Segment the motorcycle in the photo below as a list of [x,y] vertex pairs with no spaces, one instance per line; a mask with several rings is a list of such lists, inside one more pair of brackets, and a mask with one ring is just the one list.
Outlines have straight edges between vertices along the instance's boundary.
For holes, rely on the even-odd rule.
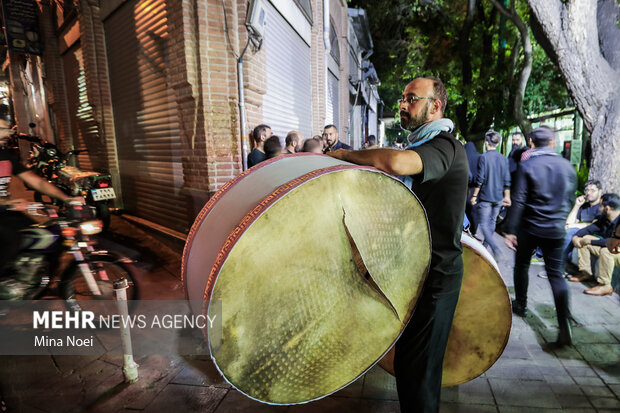
[[[109,201],[116,198],[110,175],[91,171],[83,171],[67,164],[72,157],[88,151],[88,149],[71,150],[63,154],[57,146],[37,136],[18,133],[17,137],[31,143],[31,151],[28,163],[31,170],[44,178],[71,196],[83,196],[87,204],[95,207],[97,218],[102,220],[104,230],[108,228],[110,221],[110,212]],[[35,190],[34,198],[37,203],[49,203],[57,205],[57,200],[48,200],[40,193]]]
[[4,279],[0,279],[0,300],[28,300],[40,298],[51,293],[65,300],[70,307],[79,306],[79,300],[114,300],[113,282],[121,277],[128,280],[127,299],[134,300],[138,298],[138,291],[135,281],[136,271],[130,259],[114,252],[95,249],[96,241],[92,236],[102,231],[102,222],[94,218],[92,207],[71,202],[64,214],[59,214],[56,209],[45,207],[41,204],[31,204],[30,213],[38,222],[22,231],[22,247],[16,258],[3,269]]

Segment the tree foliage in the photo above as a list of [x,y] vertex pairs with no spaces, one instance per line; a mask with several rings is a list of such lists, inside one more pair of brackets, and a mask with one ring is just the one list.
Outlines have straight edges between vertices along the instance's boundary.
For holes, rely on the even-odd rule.
[[[381,81],[380,93],[388,108],[396,109],[396,101],[407,82],[420,75],[435,75],[442,79],[448,91],[448,104],[446,115],[454,120],[458,131],[469,140],[478,140],[488,129],[505,130],[517,124],[512,106],[518,87],[519,74],[524,65],[523,44],[518,29],[487,0],[351,0],[351,6],[366,8],[375,47],[373,60]],[[534,63],[522,106],[527,114],[544,109],[563,107],[569,99],[559,71],[547,57],[536,42],[532,41]],[[515,1],[515,9],[523,23],[529,21],[529,9],[525,1]],[[506,6],[508,0],[501,0]]]

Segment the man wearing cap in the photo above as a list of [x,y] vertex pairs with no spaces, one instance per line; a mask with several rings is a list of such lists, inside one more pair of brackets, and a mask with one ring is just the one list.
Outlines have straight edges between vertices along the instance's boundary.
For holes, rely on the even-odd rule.
[[460,290],[463,273],[462,248],[460,241],[467,195],[469,170],[467,158],[463,145],[450,134],[453,128],[452,120],[443,117],[447,101],[447,92],[441,80],[429,77],[415,79],[407,85],[399,102],[401,126],[413,132],[408,136],[411,144],[406,150],[387,148],[354,151],[348,150],[338,150],[328,154],[336,158],[362,165],[370,165],[391,174],[403,176],[426,210],[431,232],[432,250],[429,272],[421,295],[416,304],[416,308],[407,326],[395,346],[394,368],[401,412],[438,412],[439,408],[443,358]]
[[553,293],[559,326],[559,333],[556,344],[561,346],[573,344],[569,321],[569,294],[566,281],[563,276],[564,265],[562,252],[564,247],[565,225],[574,197],[576,174],[570,163],[555,152],[555,133],[550,127],[542,126],[531,131],[529,137],[534,147],[527,160],[522,162],[517,172],[512,207],[508,217],[505,237],[507,246],[511,249],[516,250],[514,272],[515,298],[513,302],[513,312],[520,316],[526,316],[528,280],[528,273],[531,256],[538,246],[542,250],[546,271]]

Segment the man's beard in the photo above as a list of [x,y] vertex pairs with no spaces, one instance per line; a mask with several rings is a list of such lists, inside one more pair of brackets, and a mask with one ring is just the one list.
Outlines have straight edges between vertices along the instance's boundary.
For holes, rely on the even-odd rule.
[[[422,111],[419,112],[417,116],[411,117],[409,112],[401,112],[401,127],[406,130],[413,131],[422,125],[427,122],[430,109],[430,105],[427,103]],[[403,113],[407,119],[403,118]]]

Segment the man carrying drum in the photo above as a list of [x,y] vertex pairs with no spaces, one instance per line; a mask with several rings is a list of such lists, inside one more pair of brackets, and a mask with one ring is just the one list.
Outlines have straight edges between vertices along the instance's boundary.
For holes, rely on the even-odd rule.
[[361,165],[369,165],[391,174],[410,177],[412,190],[417,196],[426,210],[430,226],[432,249],[430,268],[423,291],[408,325],[396,344],[394,365],[401,412],[437,412],[439,408],[443,359],[461,286],[463,272],[462,249],[460,239],[467,194],[469,168],[464,148],[450,133],[454,126],[451,120],[443,117],[447,101],[447,93],[441,80],[430,77],[415,79],[407,85],[399,102],[401,126],[413,132],[409,136],[410,146],[405,150],[386,148],[353,151],[341,149],[328,153],[333,157]]

